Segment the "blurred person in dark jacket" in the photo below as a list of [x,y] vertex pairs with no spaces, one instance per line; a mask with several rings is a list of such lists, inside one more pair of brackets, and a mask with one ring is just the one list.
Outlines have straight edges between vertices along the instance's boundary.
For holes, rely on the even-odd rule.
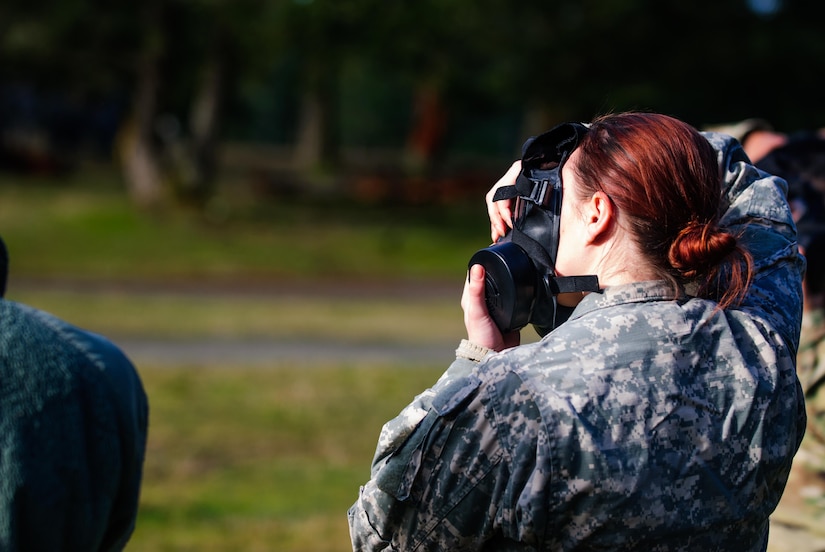
[[[106,338],[81,329],[40,310],[4,298],[0,296],[0,550],[34,552],[91,551],[118,551],[124,548],[135,527],[147,435],[149,405],[139,375],[125,354]],[[8,251],[0,239],[0,295],[4,295],[8,272]]]

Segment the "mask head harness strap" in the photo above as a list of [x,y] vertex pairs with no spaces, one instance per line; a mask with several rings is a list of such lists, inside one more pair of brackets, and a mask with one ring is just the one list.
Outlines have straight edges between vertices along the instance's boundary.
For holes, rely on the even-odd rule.
[[553,296],[559,293],[589,291],[600,291],[596,275],[559,277],[555,275],[555,263],[558,246],[561,207],[562,203],[562,181],[561,172],[564,165],[589,129],[581,123],[563,123],[540,135],[527,140],[522,149],[522,169],[514,185],[498,188],[492,201],[516,199],[513,211],[513,230],[501,241],[511,241],[522,248],[536,264],[544,269],[544,280],[548,292]]

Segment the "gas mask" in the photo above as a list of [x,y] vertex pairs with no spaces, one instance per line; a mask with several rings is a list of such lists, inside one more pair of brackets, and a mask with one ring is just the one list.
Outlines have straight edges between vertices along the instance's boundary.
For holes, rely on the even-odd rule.
[[578,123],[564,123],[538,136],[527,140],[522,149],[522,169],[514,185],[499,188],[492,201],[515,199],[513,210],[513,229],[493,245],[474,253],[468,265],[481,264],[485,270],[485,299],[489,314],[503,334],[518,330],[531,323],[540,336],[546,335],[570,316],[572,309],[558,305],[555,295],[562,293],[600,290],[596,275],[559,277],[555,273],[555,263],[558,247],[562,191],[561,169],[588,130],[585,125]]

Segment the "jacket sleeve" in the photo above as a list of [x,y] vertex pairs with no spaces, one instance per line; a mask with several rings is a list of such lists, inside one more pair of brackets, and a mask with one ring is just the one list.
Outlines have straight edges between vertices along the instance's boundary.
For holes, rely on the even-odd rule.
[[802,310],[802,292],[801,281],[805,265],[804,259],[798,252],[796,230],[787,199],[787,183],[781,178],[767,174],[751,164],[739,143],[729,136],[717,133],[703,133],[718,152],[723,181],[721,225],[740,236],[740,242],[750,253],[753,259],[754,277],[742,308],[767,321],[769,326],[775,329],[793,352],[797,352]]
[[496,471],[501,469],[501,452],[495,432],[479,392],[480,380],[471,372],[476,363],[458,358],[431,390],[421,395],[397,417],[384,425],[372,469],[372,477],[360,490],[359,497],[348,513],[353,550],[476,550],[490,532],[489,517],[500,476]]

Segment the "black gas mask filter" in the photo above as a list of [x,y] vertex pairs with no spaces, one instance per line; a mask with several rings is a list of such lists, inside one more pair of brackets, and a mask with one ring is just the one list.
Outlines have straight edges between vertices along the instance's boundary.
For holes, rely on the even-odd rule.
[[558,247],[562,189],[561,169],[587,131],[587,127],[579,123],[565,123],[526,141],[522,149],[522,168],[515,185],[502,187],[497,190],[493,201],[516,199],[513,208],[513,229],[493,245],[474,253],[468,265],[481,264],[485,270],[485,299],[489,314],[503,333],[519,330],[530,322],[540,336],[544,336],[568,318],[573,310],[558,305],[555,295],[562,293],[600,290],[596,275],[559,277],[555,273],[555,263]]

